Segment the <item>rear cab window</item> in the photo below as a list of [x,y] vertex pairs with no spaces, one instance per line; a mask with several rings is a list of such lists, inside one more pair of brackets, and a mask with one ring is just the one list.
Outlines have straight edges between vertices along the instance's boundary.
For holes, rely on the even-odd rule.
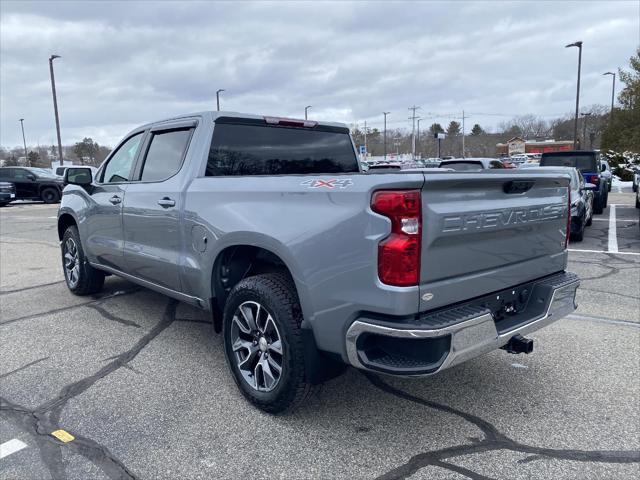
[[593,152],[572,152],[568,153],[558,152],[553,153],[547,153],[543,154],[540,162],[540,166],[552,166],[575,167],[582,173],[589,172],[598,172],[598,160],[596,156]]
[[476,161],[456,161],[450,162],[446,161],[448,162],[443,162],[439,165],[444,168],[450,168],[456,171],[478,171],[483,169],[483,165],[482,162]]
[[230,117],[221,117],[216,120],[205,175],[210,176],[291,175],[351,173],[358,173],[360,169],[347,128],[317,125],[310,127],[282,124],[270,124],[260,119],[246,119]]

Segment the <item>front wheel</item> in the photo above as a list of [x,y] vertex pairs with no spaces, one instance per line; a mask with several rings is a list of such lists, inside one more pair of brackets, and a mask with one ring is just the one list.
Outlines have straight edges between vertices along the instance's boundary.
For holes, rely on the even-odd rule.
[[247,400],[259,408],[269,413],[276,414],[292,410],[304,401],[311,393],[311,384],[305,379],[305,363],[301,328],[302,314],[293,282],[286,274],[270,273],[247,278],[239,282],[231,291],[224,307],[223,330],[225,354],[235,382]]
[[51,187],[47,187],[42,190],[41,194],[41,198],[45,203],[50,204],[59,202],[60,198],[60,192],[56,189]]
[[96,269],[91,266],[86,259],[81,243],[77,227],[71,226],[65,231],[61,245],[62,253],[62,261],[66,284],[71,292],[79,296],[93,294],[99,292],[103,287],[105,275],[102,271]]

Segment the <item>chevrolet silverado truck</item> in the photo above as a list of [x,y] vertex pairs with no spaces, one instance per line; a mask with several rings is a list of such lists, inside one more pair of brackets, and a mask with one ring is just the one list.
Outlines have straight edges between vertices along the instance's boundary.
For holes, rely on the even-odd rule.
[[542,171],[492,170],[471,173],[428,169],[362,171],[348,128],[341,124],[208,111],[144,125],[128,133],[94,175],[88,168],[69,168],[57,223],[67,288],[81,296],[100,291],[106,275],[113,274],[211,312],[215,331],[222,332],[227,362],[237,386],[249,401],[267,412],[280,413],[298,406],[316,385],[342,372],[347,365],[371,372],[405,376],[429,376],[500,347],[512,353],[531,352],[534,342],[524,336],[574,311],[578,277],[566,271],[571,199],[568,175]]

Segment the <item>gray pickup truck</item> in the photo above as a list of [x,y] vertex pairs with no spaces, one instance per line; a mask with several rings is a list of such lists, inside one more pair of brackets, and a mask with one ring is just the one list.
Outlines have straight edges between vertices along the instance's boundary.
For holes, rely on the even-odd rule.
[[522,337],[574,311],[578,277],[566,271],[570,196],[569,177],[542,171],[491,170],[468,173],[432,169],[365,173],[360,167],[348,129],[341,124],[206,111],[145,125],[129,133],[94,174],[87,168],[69,168],[57,223],[67,287],[78,296],[100,291],[106,274],[113,274],[211,312],[215,329],[223,334],[226,357],[236,383],[247,399],[266,412],[279,413],[297,406],[314,386],[342,372],[347,364],[371,372],[409,376],[430,375],[500,347],[514,353],[531,352],[533,341]]

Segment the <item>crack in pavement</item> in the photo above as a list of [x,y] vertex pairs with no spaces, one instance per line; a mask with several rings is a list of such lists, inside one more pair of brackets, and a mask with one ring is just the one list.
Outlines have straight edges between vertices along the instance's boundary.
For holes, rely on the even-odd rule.
[[108,320],[116,322],[128,326],[132,326],[136,328],[142,328],[139,324],[131,320],[126,319],[111,313],[101,306],[102,300],[98,303],[86,304],[85,306],[92,309],[96,311],[104,318]]
[[52,282],[36,285],[20,288],[9,290],[0,290],[0,295],[4,295],[16,293],[38,288],[50,286],[62,283],[65,283],[64,279],[59,281]]
[[31,410],[0,397],[0,414],[33,437],[41,458],[54,480],[66,478],[65,468],[61,447],[66,447],[84,457],[101,469],[106,476],[113,480],[136,479],[133,473],[104,446],[89,438],[73,432],[75,440],[65,444],[52,437],[50,433],[58,429],[62,411],[70,400],[82,394],[96,383],[119,369],[126,366],[153,340],[174,322],[179,301],[170,299],[161,320],[130,349],[114,357],[112,361],[93,374],[63,387],[56,397]]
[[634,300],[640,301],[640,297],[636,295],[629,295],[621,293],[602,290],[596,289],[592,289],[581,287],[580,286],[580,290],[586,291],[588,292],[592,292],[609,295],[614,295],[619,296],[624,298],[628,298]]
[[511,439],[499,431],[494,425],[479,417],[452,407],[419,397],[394,387],[388,384],[372,373],[362,373],[377,388],[398,398],[459,417],[480,429],[484,435],[483,439],[472,439],[472,443],[459,445],[438,450],[424,452],[413,456],[405,463],[379,476],[378,479],[404,479],[412,475],[422,468],[429,466],[437,466],[466,476],[473,479],[485,480],[489,478],[475,472],[442,461],[450,458],[491,451],[508,450],[521,453],[525,453],[538,457],[585,462],[624,463],[640,463],[640,451],[584,450],[546,448],[527,445]]
[[51,357],[44,357],[39,359],[38,359],[27,364],[17,368],[13,370],[0,375],[0,379],[6,378],[7,377],[13,374],[28,368],[36,364],[46,360],[50,358]]
[[48,315],[63,312],[82,307],[90,307],[93,305],[102,303],[105,300],[116,297],[135,293],[141,290],[140,286],[139,287],[126,290],[120,290],[102,295],[103,296],[93,296],[91,301],[81,303],[37,313],[11,319],[0,322],[0,327],[20,321],[34,319]]

